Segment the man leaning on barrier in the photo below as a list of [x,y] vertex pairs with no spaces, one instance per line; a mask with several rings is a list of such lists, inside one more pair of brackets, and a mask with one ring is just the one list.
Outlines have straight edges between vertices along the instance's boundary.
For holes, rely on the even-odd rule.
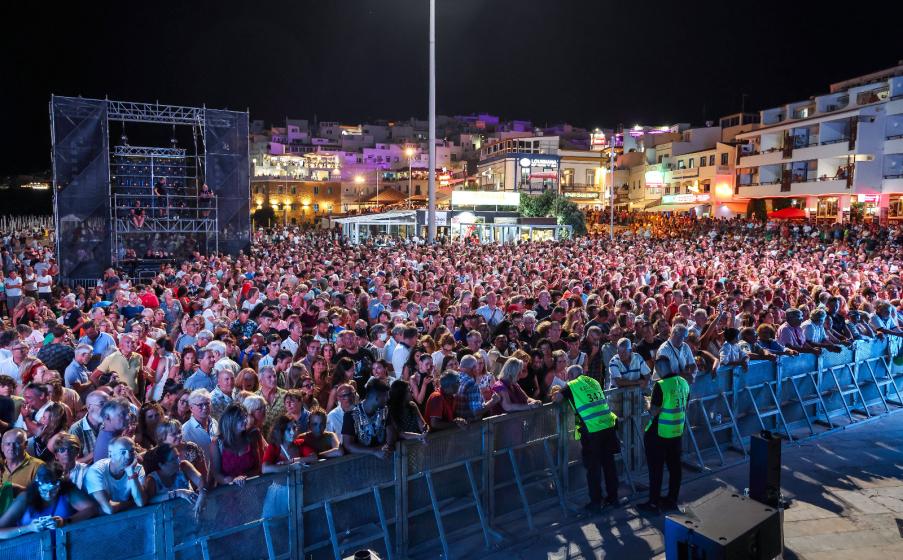
[[[610,409],[601,386],[598,381],[584,374],[582,367],[574,365],[569,367],[566,371],[569,380],[566,387],[555,393],[552,398],[556,402],[568,401],[574,407],[577,426],[576,438],[581,441],[583,463],[586,470],[587,483],[590,500],[584,509],[592,513],[599,513],[605,508],[619,505],[617,493],[619,484],[614,457],[621,450],[616,430],[617,417]],[[605,477],[606,497],[603,503],[601,484],[603,471]]]

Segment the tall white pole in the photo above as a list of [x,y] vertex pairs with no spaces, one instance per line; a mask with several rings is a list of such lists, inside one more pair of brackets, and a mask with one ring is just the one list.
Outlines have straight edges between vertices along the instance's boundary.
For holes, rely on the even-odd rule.
[[431,245],[436,240],[436,193],[435,189],[436,167],[436,89],[435,66],[435,0],[430,0],[429,45],[429,163],[428,192],[428,241]]
[[380,170],[379,166],[377,166],[376,173],[376,211],[379,212],[379,182]]
[[610,241],[613,241],[614,237],[614,216],[615,194],[614,174],[615,168],[614,133],[612,136],[612,142],[610,142],[610,176],[609,180],[610,184]]

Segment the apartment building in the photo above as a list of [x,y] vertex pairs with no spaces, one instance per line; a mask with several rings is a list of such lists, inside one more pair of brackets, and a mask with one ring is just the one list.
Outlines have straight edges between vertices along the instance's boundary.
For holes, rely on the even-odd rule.
[[760,111],[761,128],[737,134],[736,139],[742,142],[737,172],[737,189],[739,196],[764,200],[766,209],[771,210],[778,198],[790,198],[797,207],[804,208],[810,217],[822,220],[841,221],[848,219],[853,205],[859,204],[866,218],[883,221],[903,219],[903,82],[903,64],[896,67],[831,85],[829,93]]

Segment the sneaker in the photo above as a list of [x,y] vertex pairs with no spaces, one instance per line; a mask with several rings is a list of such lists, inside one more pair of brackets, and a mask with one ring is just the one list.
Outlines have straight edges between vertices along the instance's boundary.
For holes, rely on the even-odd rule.
[[654,514],[660,514],[660,509],[658,504],[650,502],[643,502],[645,503],[635,504],[636,509],[642,512]]

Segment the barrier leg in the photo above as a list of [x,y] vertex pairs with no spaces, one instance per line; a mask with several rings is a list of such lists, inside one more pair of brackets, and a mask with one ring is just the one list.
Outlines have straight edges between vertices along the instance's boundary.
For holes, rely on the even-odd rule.
[[449,560],[451,557],[449,552],[447,539],[436,495],[430,471],[426,471],[424,475],[427,485],[429,495],[436,522],[438,532],[444,555],[444,559]]
[[268,519],[263,519],[261,523],[264,535],[265,545],[267,549],[268,559],[271,560],[275,560],[276,556],[273,543]]
[[[331,504],[328,500],[324,502],[324,509],[330,535],[330,540],[333,550],[335,560],[341,560],[341,556],[332,509]],[[204,560],[209,560],[206,556]]]
[[720,395],[724,406],[730,418],[730,425],[732,428],[732,439],[736,439],[738,446],[738,448],[742,453],[745,459],[747,452],[745,448],[736,418],[725,393],[721,391]]
[[466,461],[465,466],[475,505],[480,522],[484,538],[485,545],[487,549],[491,547],[491,538],[496,538],[501,540],[501,535],[493,531],[489,528],[487,519],[481,503],[481,499],[475,479],[472,466],[471,461]]
[[380,493],[380,486],[373,486],[373,492],[374,498],[381,527],[388,560],[392,560],[392,549],[391,540],[389,535],[387,522]]
[[564,494],[562,491],[561,483],[557,475],[557,471],[555,461],[548,444],[548,440],[543,440],[543,446],[546,459],[549,465],[550,477],[555,488],[563,515],[567,515],[568,508],[566,506]]
[[706,467],[692,427],[689,421],[689,415],[685,415],[685,431],[689,436],[692,445],[697,458],[697,467],[701,470],[706,470]]
[[526,515],[529,529],[531,532],[535,529],[532,515],[525,491],[520,474],[519,468],[515,459],[513,449],[509,448],[507,453],[510,461],[518,490],[524,511]]
[[695,401],[690,401],[696,403],[701,410],[703,421],[712,441],[719,458],[720,466],[725,464],[723,452],[721,451],[720,446],[716,438],[715,430],[713,428],[709,420],[708,410],[705,406],[704,399],[699,399]]

